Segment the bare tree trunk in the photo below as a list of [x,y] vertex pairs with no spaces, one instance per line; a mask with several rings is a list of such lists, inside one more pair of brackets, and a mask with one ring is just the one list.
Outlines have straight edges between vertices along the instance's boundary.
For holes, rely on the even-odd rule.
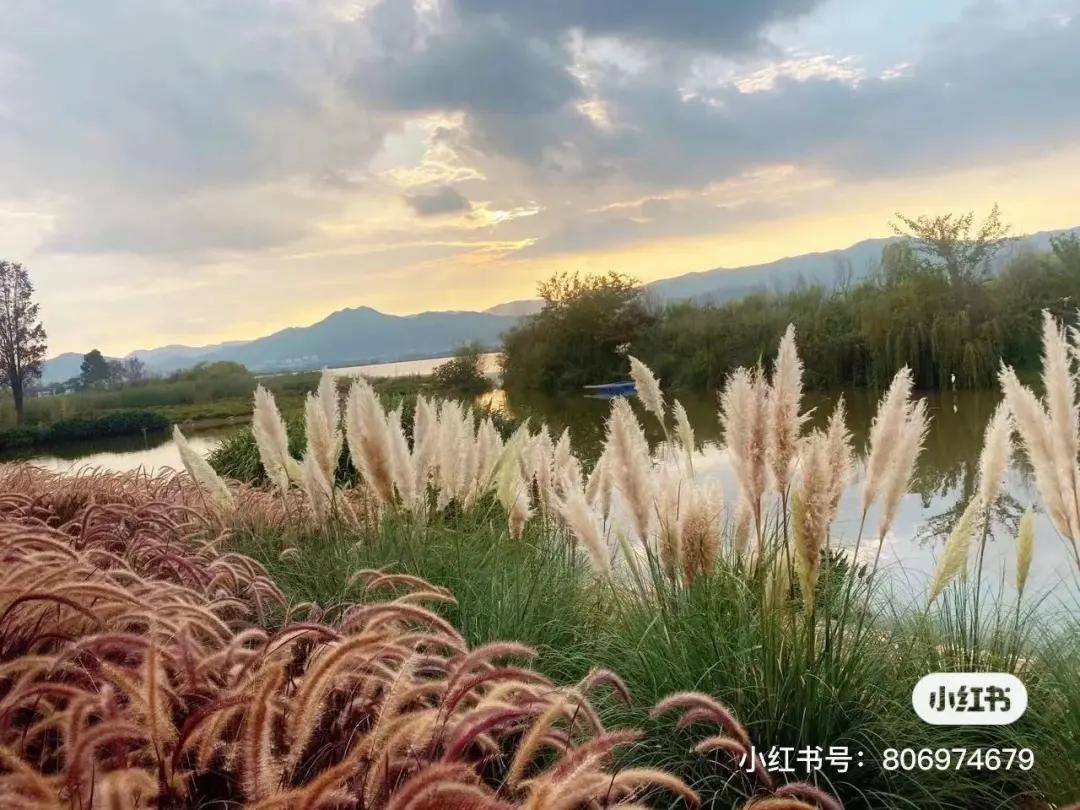
[[16,416],[16,423],[20,425],[24,422],[24,401],[22,381],[16,378],[11,381],[12,392]]

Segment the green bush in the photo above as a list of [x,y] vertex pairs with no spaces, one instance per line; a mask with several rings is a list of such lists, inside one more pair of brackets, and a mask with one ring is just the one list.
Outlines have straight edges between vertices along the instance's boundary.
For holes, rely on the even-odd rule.
[[444,394],[466,394],[477,395],[489,391],[493,386],[483,369],[482,350],[479,344],[474,342],[465,344],[456,350],[452,359],[437,366],[432,375],[432,390]]
[[0,430],[0,449],[11,449],[73,441],[147,433],[159,433],[168,429],[171,423],[163,416],[154,412],[137,410],[127,410],[107,413],[97,417],[64,419],[45,426],[11,428]]

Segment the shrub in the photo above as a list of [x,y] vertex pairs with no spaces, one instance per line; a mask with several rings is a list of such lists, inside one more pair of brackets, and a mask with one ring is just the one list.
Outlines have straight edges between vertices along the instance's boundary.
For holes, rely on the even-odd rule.
[[492,384],[484,372],[481,346],[474,342],[465,344],[456,350],[452,359],[438,366],[433,372],[432,388],[439,393],[452,394],[479,394],[491,390]]
[[0,449],[11,449],[65,442],[144,433],[159,433],[169,429],[170,423],[164,416],[150,411],[127,410],[108,413],[92,418],[63,419],[50,425],[0,430]]

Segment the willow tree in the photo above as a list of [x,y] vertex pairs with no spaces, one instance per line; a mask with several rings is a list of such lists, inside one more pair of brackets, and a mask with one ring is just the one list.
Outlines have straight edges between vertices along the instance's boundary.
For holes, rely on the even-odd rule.
[[41,375],[43,361],[46,350],[46,333],[39,319],[39,305],[32,300],[33,288],[26,270],[21,263],[0,260],[0,383],[9,386],[12,392],[17,422],[22,424],[24,412],[24,395],[26,386]]

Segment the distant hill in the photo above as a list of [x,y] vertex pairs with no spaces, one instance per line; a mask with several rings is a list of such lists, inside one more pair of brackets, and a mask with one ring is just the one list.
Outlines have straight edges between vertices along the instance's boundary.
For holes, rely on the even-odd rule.
[[84,355],[76,352],[68,352],[49,359],[44,362],[41,383],[47,385],[65,381],[80,374],[81,370],[81,363]]
[[[255,372],[317,369],[323,367],[423,358],[447,355],[464,342],[475,341],[492,348],[499,343],[502,332],[515,323],[517,318],[476,312],[428,312],[406,316],[389,315],[367,307],[338,310],[317,323],[304,327],[290,327],[261,338],[201,347],[174,345],[133,352],[153,374],[165,374],[203,362],[237,361]],[[42,382],[48,385],[78,375],[82,354],[66,353],[46,361]]]
[[509,302],[494,306],[484,311],[489,314],[504,316],[518,317],[531,315],[540,311],[543,305],[541,299],[523,299]]
[[[226,360],[241,362],[253,371],[304,370],[335,366],[424,358],[447,355],[468,340],[495,347],[502,333],[522,317],[538,312],[542,303],[537,299],[522,299],[498,305],[483,312],[438,311],[406,316],[388,315],[366,306],[341,310],[310,326],[288,328],[258,339],[197,347],[174,345],[132,352],[155,374],[168,373],[203,362]],[[691,300],[701,303],[718,303],[759,291],[785,292],[804,284],[832,287],[841,280],[856,281],[870,275],[878,265],[882,248],[898,238],[867,239],[843,249],[793,256],[766,263],[736,268],[718,268],[655,281],[645,286],[648,294],[659,302]],[[77,375],[83,355],[67,352],[45,362],[43,383],[61,382]],[[998,267],[1020,252],[1047,250],[1051,236],[1080,228],[1040,232],[1017,240],[998,255]]]

